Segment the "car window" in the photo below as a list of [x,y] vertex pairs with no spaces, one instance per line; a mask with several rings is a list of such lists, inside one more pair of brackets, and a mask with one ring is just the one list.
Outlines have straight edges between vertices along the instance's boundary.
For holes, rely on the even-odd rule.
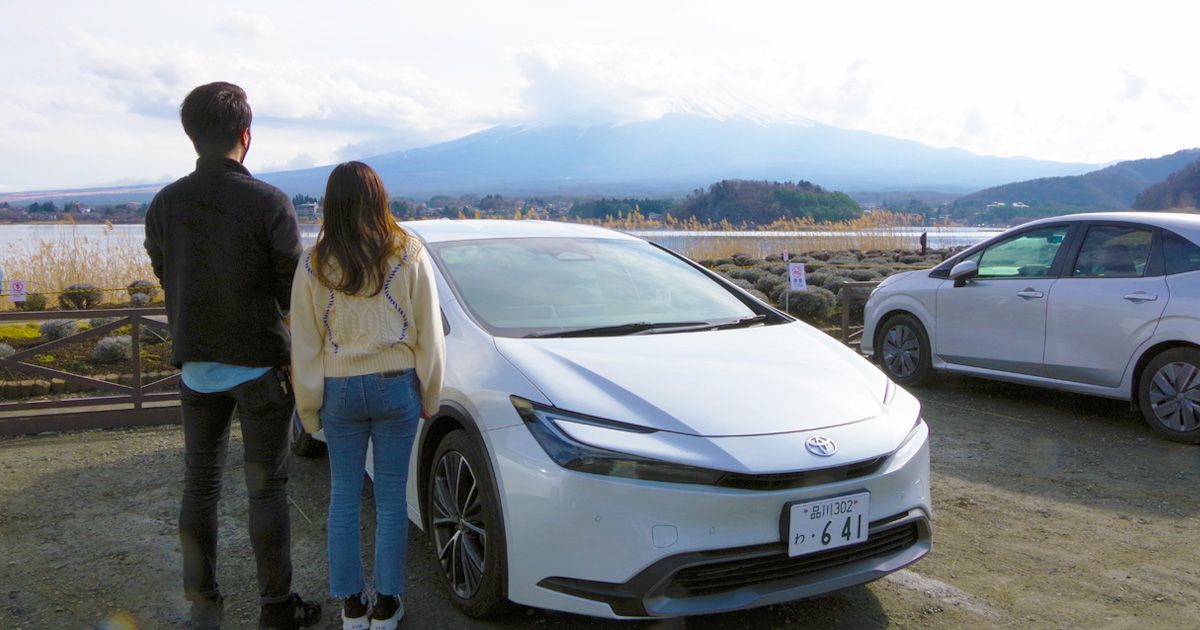
[[1163,235],[1163,248],[1166,266],[1166,271],[1168,275],[1200,270],[1200,246],[1176,234],[1164,230]]
[[449,279],[457,288],[466,307],[495,335],[516,336],[570,328],[613,326],[637,322],[724,321],[755,315],[754,311],[716,281],[685,262],[642,241],[559,238],[517,238],[448,242],[431,247]]
[[1149,229],[1115,226],[1092,226],[1088,231],[1076,260],[1072,275],[1076,277],[1103,278],[1123,278],[1143,276],[1149,259],[1154,233]]
[[981,278],[1002,278],[1043,277],[1049,275],[1056,255],[1064,240],[1069,226],[1056,226],[1032,230],[993,245],[982,251],[978,260],[979,271],[977,275]]

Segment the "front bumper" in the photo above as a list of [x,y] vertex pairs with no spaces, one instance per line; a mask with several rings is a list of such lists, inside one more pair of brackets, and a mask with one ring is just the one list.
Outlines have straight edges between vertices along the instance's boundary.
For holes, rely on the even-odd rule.
[[[878,579],[923,557],[931,546],[928,429],[922,422],[903,445],[872,475],[840,482],[778,491],[761,491],[651,482],[578,473],[561,468],[549,460],[523,425],[490,433],[500,484],[504,488],[510,599],[521,604],[609,618],[665,617],[729,611],[805,598]],[[871,529],[866,543],[788,559],[780,534],[780,518],[787,503],[864,490],[871,492]]]

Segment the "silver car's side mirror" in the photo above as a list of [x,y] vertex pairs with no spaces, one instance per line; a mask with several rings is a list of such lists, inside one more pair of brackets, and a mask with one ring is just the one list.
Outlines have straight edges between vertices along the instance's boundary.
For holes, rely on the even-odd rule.
[[964,286],[969,279],[978,273],[978,263],[973,260],[965,260],[954,265],[950,271],[949,278],[954,281],[956,287]]

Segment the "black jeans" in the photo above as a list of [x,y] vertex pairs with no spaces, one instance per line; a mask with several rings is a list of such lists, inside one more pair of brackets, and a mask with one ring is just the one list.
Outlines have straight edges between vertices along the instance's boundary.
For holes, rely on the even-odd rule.
[[181,383],[181,404],[185,445],[185,481],[179,522],[185,593],[190,600],[217,596],[220,591],[216,576],[218,525],[217,513],[233,411],[237,408],[243,434],[245,466],[244,471],[249,503],[249,533],[255,555],[261,603],[274,603],[286,600],[291,592],[292,567],[290,541],[290,519],[286,492],[289,440],[294,400],[283,370],[274,369],[262,376],[222,393],[201,393],[191,390]]

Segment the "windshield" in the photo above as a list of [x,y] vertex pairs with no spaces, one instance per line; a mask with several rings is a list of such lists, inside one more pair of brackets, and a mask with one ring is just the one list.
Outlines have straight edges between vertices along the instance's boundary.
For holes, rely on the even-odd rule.
[[430,249],[467,309],[492,333],[499,336],[543,336],[560,331],[641,324],[631,331],[653,330],[655,324],[710,322],[719,323],[755,316],[756,312],[711,278],[689,264],[642,241],[562,238],[532,238],[462,241],[433,244]]

